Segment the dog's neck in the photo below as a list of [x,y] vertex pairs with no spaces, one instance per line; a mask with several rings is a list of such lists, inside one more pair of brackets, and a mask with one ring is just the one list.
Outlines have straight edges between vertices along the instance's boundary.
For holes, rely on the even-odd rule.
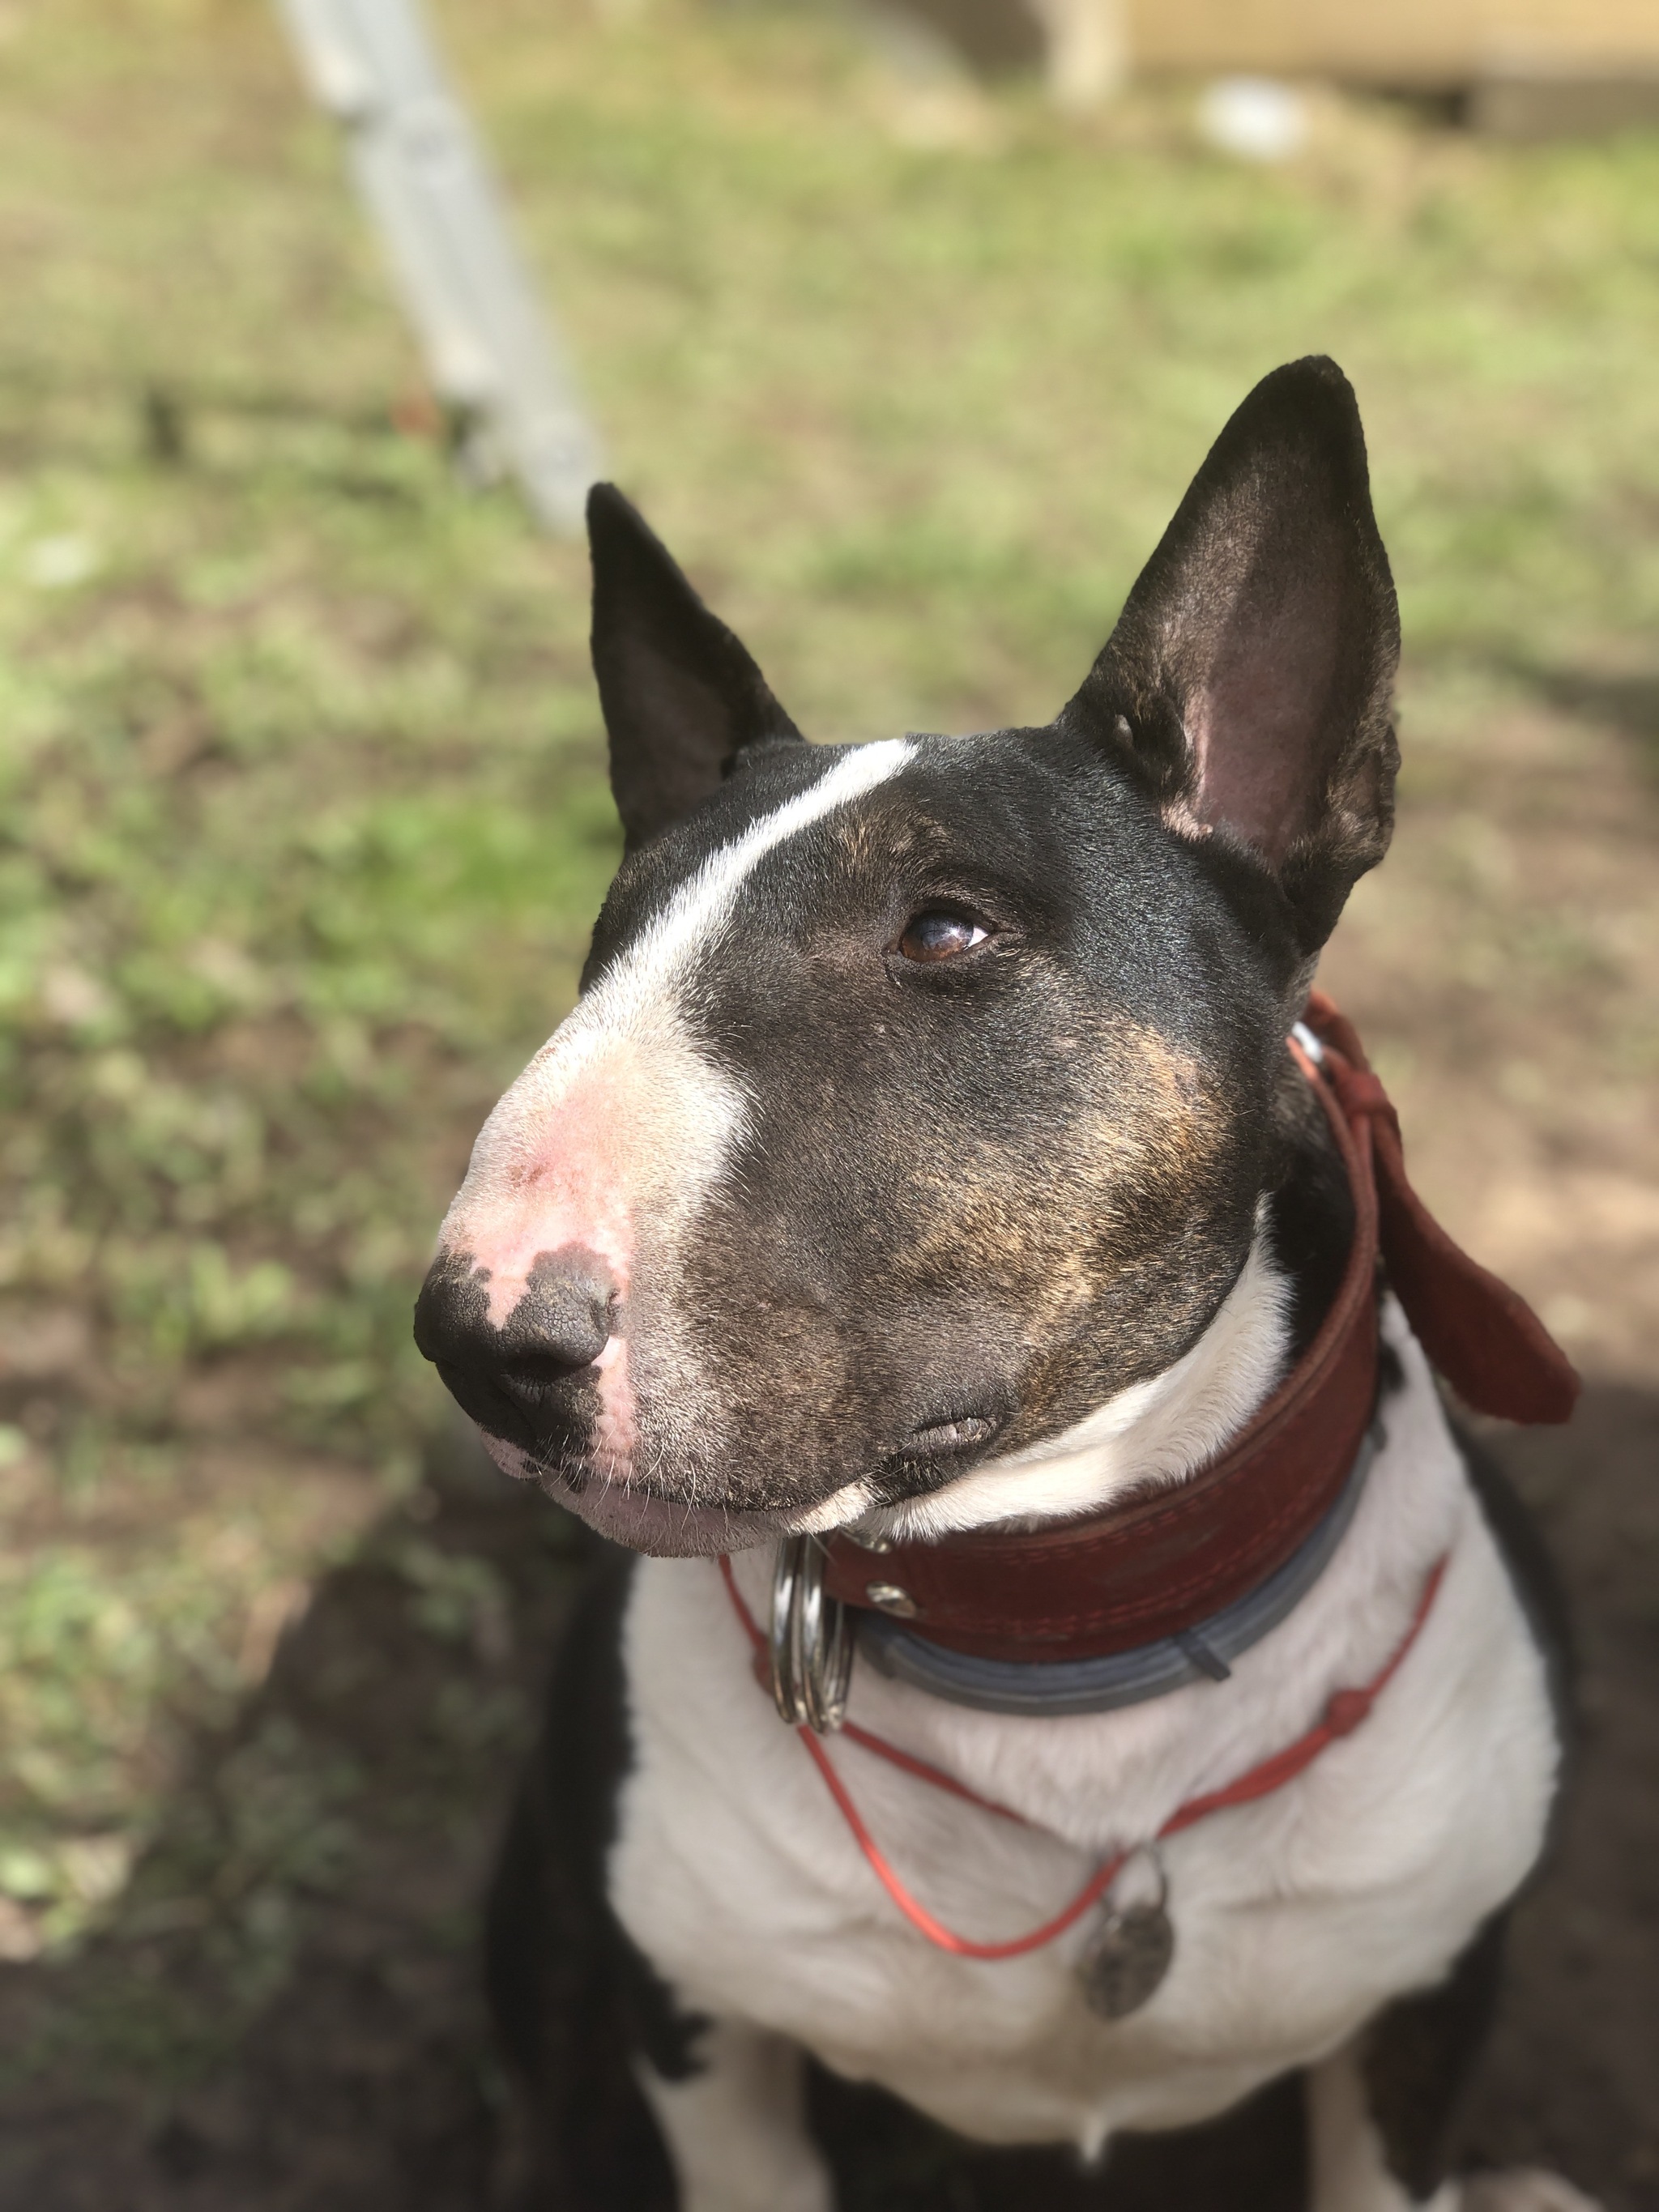
[[1289,1358],[1297,1360],[1310,1346],[1339,1290],[1353,1237],[1355,1219],[1353,1194],[1328,1119],[1314,1092],[1286,1054],[1272,1103],[1275,1159],[1264,1200],[1272,1256],[1285,1284]]
[[1289,1285],[1273,1257],[1265,1205],[1251,1249],[1237,1282],[1197,1341],[1170,1369],[1122,1391],[1057,1437],[986,1463],[924,1497],[878,1510],[857,1523],[855,1533],[898,1541],[935,1539],[951,1532],[994,1525],[1028,1523],[1097,1511],[1133,1488],[1176,1484],[1216,1455],[1266,1399],[1285,1371],[1291,1339]]
[[1132,1490],[1176,1486],[1214,1458],[1250,1419],[1313,1339],[1337,1291],[1353,1232],[1353,1201],[1322,1111],[1287,1055],[1286,1079],[1276,1093],[1271,1182],[1258,1200],[1255,1236],[1238,1278],[1200,1336],[1171,1367],[1119,1393],[1064,1432],[1019,1452],[990,1461],[931,1493],[885,1508],[867,1508],[862,1484],[849,1486],[802,1521],[801,1534],[850,1527],[857,1536],[896,1542],[932,1540],[968,1528],[1034,1523],[1098,1511]]

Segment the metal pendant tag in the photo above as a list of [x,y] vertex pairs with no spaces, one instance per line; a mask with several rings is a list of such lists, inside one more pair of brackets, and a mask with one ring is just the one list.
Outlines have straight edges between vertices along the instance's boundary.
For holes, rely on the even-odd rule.
[[1087,2004],[1101,2017],[1115,2021],[1130,2015],[1148,2002],[1164,1980],[1173,1958],[1176,1935],[1167,1908],[1167,1882],[1159,1856],[1149,1853],[1158,1875],[1158,1894],[1150,1900],[1118,1905],[1109,1899],[1090,1942],[1076,1967]]

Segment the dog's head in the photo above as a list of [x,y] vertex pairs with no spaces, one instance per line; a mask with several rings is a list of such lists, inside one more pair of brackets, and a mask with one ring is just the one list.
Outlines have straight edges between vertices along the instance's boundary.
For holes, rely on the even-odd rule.
[[1398,623],[1352,392],[1333,363],[1312,359],[1267,378],[1224,429],[1076,697],[1044,727],[830,748],[805,743],[739,641],[710,614],[630,506],[608,487],[592,495],[593,653],[628,849],[598,924],[577,1006],[497,1105],[480,1135],[417,1307],[416,1338],[505,1468],[538,1477],[601,1530],[653,1553],[709,1552],[890,1506],[1057,1436],[1182,1357],[1218,1312],[1252,1249],[1286,1028],[1352,883],[1387,847],[1396,754],[1389,714]]

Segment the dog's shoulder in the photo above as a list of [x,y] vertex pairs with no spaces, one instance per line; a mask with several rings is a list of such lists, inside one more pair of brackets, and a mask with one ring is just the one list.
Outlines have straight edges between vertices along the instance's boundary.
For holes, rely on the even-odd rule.
[[617,1917],[608,1895],[607,1864],[617,1832],[620,1794],[635,1763],[622,1636],[637,1563],[632,1555],[596,1539],[586,1545],[581,1586],[555,1657],[534,1753],[526,1765],[495,1868],[484,1914],[484,1971],[489,2005],[505,2057],[530,2094],[538,2168],[567,2193],[592,2187],[605,2202],[625,2202],[643,2212],[667,2212],[673,2201],[670,2168],[634,2076],[635,2056],[643,2052],[661,2077],[675,2080],[695,2068],[701,2021],[679,2006],[672,1990]]

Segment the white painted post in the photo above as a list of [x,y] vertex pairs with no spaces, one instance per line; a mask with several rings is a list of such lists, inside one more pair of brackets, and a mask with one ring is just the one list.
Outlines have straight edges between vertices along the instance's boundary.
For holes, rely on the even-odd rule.
[[436,394],[476,422],[485,441],[485,459],[515,475],[539,521],[561,534],[580,532],[586,489],[602,471],[599,442],[579,403],[568,367],[514,246],[483,149],[443,71],[416,0],[277,0],[314,96],[343,128],[357,187],[382,235],[403,302],[416,330]]
[[1051,99],[1062,111],[1085,114],[1101,107],[1121,90],[1130,69],[1130,33],[1126,0],[1030,0],[1044,34],[1047,86]]

